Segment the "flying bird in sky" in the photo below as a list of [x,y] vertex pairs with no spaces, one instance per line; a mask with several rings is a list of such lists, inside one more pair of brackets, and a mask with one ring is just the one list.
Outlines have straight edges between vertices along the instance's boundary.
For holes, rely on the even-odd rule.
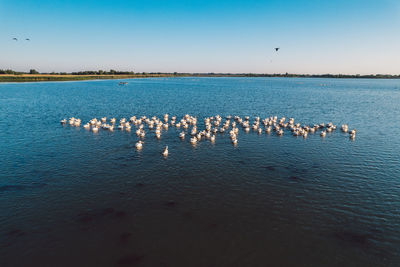
[[275,51],[277,51],[281,48],[278,47],[273,49],[275,49]]
[[24,39],[27,41],[30,41],[30,39],[28,38]]
[[17,41],[18,39],[14,37],[13,40]]

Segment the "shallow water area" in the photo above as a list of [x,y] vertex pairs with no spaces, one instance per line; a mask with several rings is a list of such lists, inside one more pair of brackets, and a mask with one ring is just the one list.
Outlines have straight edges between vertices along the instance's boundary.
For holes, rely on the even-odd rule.
[[[400,136],[396,127],[400,116],[400,80],[275,78],[189,78],[156,78],[123,80],[129,83],[122,86],[116,80],[51,83],[0,84],[0,266],[293,266],[398,266],[400,262],[400,152]],[[239,131],[237,147],[232,145],[228,133],[218,134],[215,143],[203,140],[193,147],[188,134],[183,142],[178,136],[182,130],[171,127],[157,140],[153,133],[146,134],[142,151],[134,149],[138,138],[133,125],[131,132],[117,130],[94,133],[85,129],[61,125],[59,120],[74,116],[82,119],[83,124],[93,118],[143,116],[162,118],[165,113],[180,118],[186,114],[197,116],[202,126],[204,117],[218,115],[224,116],[232,115],[256,117],[285,116],[305,124],[333,122],[339,126],[345,123],[358,131],[354,141],[338,129],[324,138],[317,133],[306,138],[292,136],[287,132],[283,135]],[[170,150],[167,158],[160,154],[166,145]]]

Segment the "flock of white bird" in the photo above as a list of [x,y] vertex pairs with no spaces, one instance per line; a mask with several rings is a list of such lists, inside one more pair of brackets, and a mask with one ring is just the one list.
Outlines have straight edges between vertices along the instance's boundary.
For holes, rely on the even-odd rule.
[[[243,118],[239,116],[227,116],[224,121],[220,115],[218,115],[204,118],[204,130],[199,130],[197,126],[198,118],[187,114],[177,122],[177,116],[173,116],[169,120],[169,115],[165,114],[163,119],[154,116],[150,118],[145,116],[138,117],[133,116],[128,120],[125,118],[120,119],[118,127],[116,126],[117,118],[112,118],[108,120],[104,117],[100,119],[94,118],[87,123],[83,125],[84,128],[96,133],[101,129],[110,131],[114,131],[114,129],[123,130],[130,132],[133,126],[135,126],[137,136],[141,139],[135,145],[137,150],[143,149],[144,141],[147,132],[154,131],[156,139],[161,139],[162,131],[167,131],[170,126],[179,129],[183,129],[179,134],[179,138],[184,140],[190,129],[190,143],[194,145],[198,142],[207,139],[214,143],[218,133],[223,133],[229,130],[230,139],[233,145],[238,145],[239,125],[247,133],[252,130],[261,135],[264,131],[268,134],[274,132],[279,136],[283,135],[285,129],[290,130],[293,136],[301,136],[306,139],[309,134],[314,134],[320,130],[320,137],[325,137],[327,133],[335,131],[337,126],[331,122],[327,124],[323,123],[311,125],[303,125],[297,122],[292,118],[286,119],[286,117],[279,118],[275,116],[263,119],[257,116],[251,124],[249,115]],[[69,120],[65,119],[61,120],[61,124],[79,127],[81,126],[81,119],[72,117]],[[356,135],[356,128],[350,131],[347,124],[341,125],[341,132],[348,133],[350,138],[354,139]],[[168,156],[168,146],[166,146],[161,154],[166,157]]]

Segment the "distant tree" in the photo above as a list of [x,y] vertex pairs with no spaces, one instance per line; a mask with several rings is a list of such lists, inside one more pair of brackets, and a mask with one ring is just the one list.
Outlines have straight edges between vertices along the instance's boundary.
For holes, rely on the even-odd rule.
[[30,69],[30,72],[28,73],[33,74],[39,74],[39,72],[34,69]]

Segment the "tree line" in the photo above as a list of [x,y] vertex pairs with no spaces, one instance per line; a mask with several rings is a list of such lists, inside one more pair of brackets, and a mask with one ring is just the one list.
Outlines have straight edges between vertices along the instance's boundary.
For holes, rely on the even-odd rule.
[[0,69],[0,74],[12,74],[16,75],[27,74],[42,74],[63,75],[130,75],[139,74],[141,73],[136,73],[132,71],[119,71],[111,69],[108,71],[101,70],[95,71],[83,71],[67,73],[68,72],[49,72],[41,73],[37,71],[34,69],[30,69],[30,71],[28,72],[22,72],[16,71],[9,69],[3,70],[5,69]]
[[59,72],[41,73],[31,68],[29,72],[20,72],[9,69],[0,69],[0,74],[11,74],[15,75],[30,74],[38,74],[61,75],[138,75],[142,76],[151,75],[183,76],[194,76],[203,77],[207,76],[216,77],[281,77],[304,78],[366,78],[389,79],[399,79],[400,75],[380,74],[374,74],[364,75],[356,74],[352,75],[346,74],[303,74],[279,73],[271,74],[249,73],[238,73],[234,74],[230,73],[182,73],[175,72],[171,73],[159,72],[144,72],[124,71],[120,71],[111,69],[108,71],[101,70],[93,71],[83,71],[67,73],[68,72]]

